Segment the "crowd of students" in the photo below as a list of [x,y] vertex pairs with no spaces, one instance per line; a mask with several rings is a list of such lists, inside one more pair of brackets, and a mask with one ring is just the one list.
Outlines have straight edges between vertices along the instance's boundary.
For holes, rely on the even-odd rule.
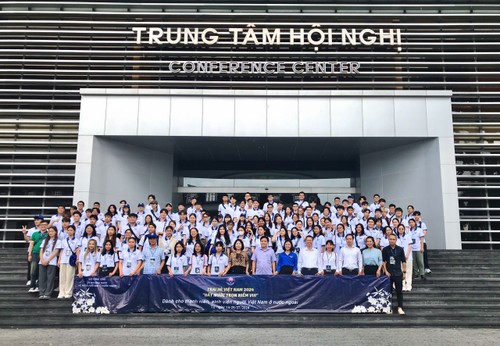
[[149,195],[147,204],[139,203],[134,213],[124,199],[118,207],[110,204],[104,214],[100,205],[97,201],[92,208],[85,209],[83,200],[71,207],[59,206],[56,214],[48,220],[41,215],[35,216],[33,228],[23,227],[22,232],[28,244],[28,276],[29,292],[38,292],[40,299],[50,299],[58,273],[58,298],[65,299],[72,297],[74,277],[107,276],[131,276],[144,274],[193,275],[223,276],[228,274],[267,275],[392,275],[401,276],[400,282],[394,281],[398,295],[398,305],[402,314],[402,291],[411,291],[413,277],[425,280],[425,273],[431,273],[427,263],[425,237],[427,228],[419,213],[410,204],[404,217],[402,209],[375,194],[370,204],[363,195],[356,203],[352,195],[342,201],[337,197],[332,204],[327,202],[319,210],[316,200],[307,201],[302,191],[297,201],[286,207],[271,194],[263,207],[247,193],[239,204],[233,196],[223,195],[217,214],[212,217],[202,207],[194,197],[189,206],[179,203],[175,213],[170,202],[161,209],[154,195]]

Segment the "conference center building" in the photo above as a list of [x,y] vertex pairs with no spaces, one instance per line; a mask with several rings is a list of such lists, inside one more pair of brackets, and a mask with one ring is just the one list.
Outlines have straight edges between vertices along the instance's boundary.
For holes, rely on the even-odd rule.
[[421,212],[429,230],[427,242],[440,249],[500,249],[500,113],[500,4],[472,4],[467,1],[320,1],[299,3],[290,1],[136,2],[111,0],[104,2],[68,1],[0,1],[0,242],[2,247],[24,245],[20,229],[37,215],[54,215],[59,204],[70,206],[82,199],[88,206],[97,200],[104,207],[125,198],[134,208],[153,192],[161,204],[187,202],[195,195],[208,211],[216,210],[224,192],[242,199],[246,191],[265,203],[269,192],[289,206],[301,190],[322,204],[335,198],[367,196],[370,203],[374,193],[405,209],[409,203]]

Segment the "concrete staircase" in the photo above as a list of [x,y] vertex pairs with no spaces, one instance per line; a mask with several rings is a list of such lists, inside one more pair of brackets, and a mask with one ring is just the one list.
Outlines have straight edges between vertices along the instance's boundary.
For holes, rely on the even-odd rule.
[[164,314],[94,315],[73,315],[71,311],[71,302],[54,299],[47,301],[40,301],[37,294],[27,292],[26,279],[26,251],[22,249],[1,249],[0,254],[0,328],[36,328],[50,326],[73,328],[92,327],[206,327],[210,326],[229,327],[263,326],[270,327],[345,327],[359,326],[364,327],[414,327],[418,326],[439,327],[500,327],[500,251],[474,250],[450,251],[429,251],[429,262],[433,271],[426,282],[418,280],[414,281],[414,290],[404,296],[406,315],[308,314],[246,313],[182,314],[176,313]]

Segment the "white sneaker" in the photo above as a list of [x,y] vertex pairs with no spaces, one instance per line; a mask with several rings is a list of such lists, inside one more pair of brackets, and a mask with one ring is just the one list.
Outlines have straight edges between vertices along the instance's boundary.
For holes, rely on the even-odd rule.
[[35,288],[31,288],[27,291],[31,293],[35,292]]
[[431,269],[427,268],[425,270],[426,275],[427,274],[428,274],[432,273]]
[[31,284],[31,280],[28,280],[26,284],[26,286],[30,286]]
[[398,314],[401,315],[405,315],[405,313],[403,309],[402,308],[398,308]]
[[38,288],[34,288],[32,292],[39,292],[39,288],[37,287]]

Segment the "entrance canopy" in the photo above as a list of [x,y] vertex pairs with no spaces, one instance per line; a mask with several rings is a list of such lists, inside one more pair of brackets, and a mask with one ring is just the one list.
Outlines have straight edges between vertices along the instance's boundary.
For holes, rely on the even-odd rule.
[[[343,192],[363,194],[370,198],[375,192],[404,209],[410,203],[422,212],[429,229],[428,240],[438,248],[460,248],[457,193],[450,96],[449,92],[423,91],[291,91],[210,90],[81,89],[82,98],[74,199],[87,202],[100,201],[103,206],[125,199],[133,205],[144,201],[148,193],[154,193],[162,204],[175,199],[176,193],[192,191],[181,183],[184,177],[228,179],[259,176],[289,179],[318,179],[351,178],[351,185]],[[220,193],[231,190],[222,186]]]

